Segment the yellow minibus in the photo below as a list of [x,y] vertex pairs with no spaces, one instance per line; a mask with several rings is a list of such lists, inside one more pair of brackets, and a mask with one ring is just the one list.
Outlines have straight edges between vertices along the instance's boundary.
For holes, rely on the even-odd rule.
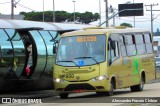
[[155,79],[155,63],[152,42],[152,36],[149,30],[145,29],[129,28],[102,28],[98,27],[96,28],[86,28],[82,30],[75,31],[66,33],[62,35],[58,45],[55,63],[54,67],[53,78],[56,93],[58,93],[61,99],[66,99],[70,93],[91,92],[95,92],[99,94],[103,94],[105,95],[112,96],[115,89],[126,88],[130,87],[132,92],[138,91],[142,91],[144,83],[151,80]]

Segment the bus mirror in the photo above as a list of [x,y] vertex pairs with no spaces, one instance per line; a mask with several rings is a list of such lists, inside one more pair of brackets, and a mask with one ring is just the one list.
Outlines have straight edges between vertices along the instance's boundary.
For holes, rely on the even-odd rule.
[[55,40],[53,46],[53,54],[56,54],[57,50],[58,42],[59,41]]
[[115,41],[111,41],[111,49],[115,50],[114,49],[116,48]]

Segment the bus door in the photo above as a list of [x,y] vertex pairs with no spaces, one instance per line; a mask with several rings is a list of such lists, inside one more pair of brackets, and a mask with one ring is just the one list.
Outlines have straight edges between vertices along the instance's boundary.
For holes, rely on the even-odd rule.
[[119,35],[116,34],[114,38],[114,36],[112,33],[111,38],[109,38],[108,56],[109,68],[109,76],[110,76],[114,75],[116,78],[116,82],[117,86],[115,87],[119,88],[122,87],[124,82],[123,79],[125,73],[122,66],[122,60],[120,56],[119,47],[119,39],[116,38],[119,38]]

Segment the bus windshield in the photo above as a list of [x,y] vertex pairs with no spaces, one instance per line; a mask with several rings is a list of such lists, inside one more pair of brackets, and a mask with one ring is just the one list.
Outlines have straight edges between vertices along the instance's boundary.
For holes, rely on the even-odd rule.
[[106,39],[105,35],[86,35],[82,36],[74,36],[64,37],[60,40],[58,49],[57,53],[56,62],[57,65],[66,66],[85,66],[89,65],[98,64],[105,61],[106,45]]

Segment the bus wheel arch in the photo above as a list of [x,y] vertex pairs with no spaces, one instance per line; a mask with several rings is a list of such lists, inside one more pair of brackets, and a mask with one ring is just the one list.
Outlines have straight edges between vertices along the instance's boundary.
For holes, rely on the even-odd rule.
[[141,79],[142,77],[145,84],[146,82],[146,78],[145,71],[142,71],[141,75]]
[[114,89],[116,89],[116,81],[115,77],[112,77],[110,81],[110,89],[107,93],[107,96],[112,96],[114,92]]
[[132,92],[141,91],[143,91],[145,80],[145,72],[143,70],[140,76],[140,84],[132,86],[130,88]]
[[111,78],[111,82],[113,85],[113,89],[116,89],[116,78],[114,77]]

